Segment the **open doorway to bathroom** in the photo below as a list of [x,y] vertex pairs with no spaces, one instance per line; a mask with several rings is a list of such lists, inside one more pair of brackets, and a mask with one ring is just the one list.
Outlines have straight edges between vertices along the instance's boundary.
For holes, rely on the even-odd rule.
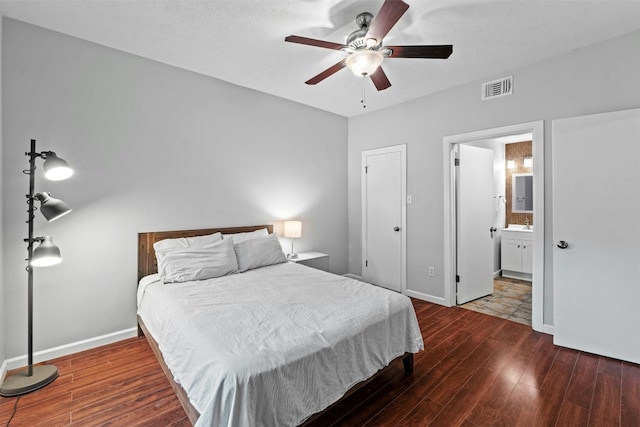
[[[501,170],[502,177],[498,176],[495,193],[496,221],[492,227],[500,230],[519,231],[526,229],[532,244],[528,244],[526,250],[532,253],[530,265],[523,269],[521,262],[518,268],[511,267],[506,277],[502,277],[501,271],[502,267],[500,239],[496,239],[494,261],[494,294],[471,302],[479,311],[494,311],[487,313],[529,324],[536,330],[543,331],[544,294],[544,188],[543,121],[534,122],[444,137],[444,169],[445,213],[444,217],[445,239],[445,270],[446,298],[450,305],[457,305],[457,241],[456,182],[455,157],[456,147],[461,144],[480,145],[492,145],[497,148],[496,163],[501,165],[496,171]],[[513,187],[506,182],[527,173],[531,175],[530,182],[534,193],[524,197],[531,197],[533,201],[533,209],[528,209],[526,203],[514,207]],[[528,138],[531,153],[524,154],[526,147],[514,145],[508,148],[518,148],[517,157],[511,158],[512,154],[507,152],[507,144],[516,144],[524,141]],[[522,212],[526,210],[534,212]]]
[[[470,256],[481,259],[480,255],[486,257],[485,263],[491,263],[492,280],[487,278],[488,286],[485,292],[472,300],[461,298],[470,279],[458,281],[457,303],[460,307],[522,323],[530,326],[532,314],[532,289],[531,284],[533,265],[533,250],[535,243],[533,236],[534,223],[533,208],[533,166],[532,133],[525,133],[460,144],[481,148],[489,158],[493,157],[493,186],[484,190],[490,192],[484,198],[493,201],[489,220],[491,224],[491,240],[480,226],[478,238],[486,238],[487,244],[492,247],[492,254],[480,253],[471,253]],[[461,247],[475,247],[466,243],[469,226],[461,227],[460,220],[465,217],[463,208],[479,195],[470,196],[470,200],[461,200],[466,193],[457,191],[457,200],[458,222],[456,226],[458,241],[458,275],[468,275],[468,271],[460,272],[465,263],[460,254]],[[455,176],[458,181],[470,175],[464,171],[469,159],[467,158],[456,166]],[[469,221],[476,223],[480,217],[478,210],[483,205],[472,203]],[[484,187],[476,188],[478,177],[471,176],[471,192],[476,193]],[[475,276],[473,280],[485,280]]]

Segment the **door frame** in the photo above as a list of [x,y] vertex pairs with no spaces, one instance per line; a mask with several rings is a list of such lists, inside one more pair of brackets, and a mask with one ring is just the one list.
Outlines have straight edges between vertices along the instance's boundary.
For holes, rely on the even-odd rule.
[[387,154],[400,151],[401,159],[401,237],[401,293],[406,294],[406,273],[407,269],[406,254],[406,206],[407,197],[406,184],[407,180],[406,153],[406,144],[390,146],[375,149],[363,150],[361,154],[361,204],[362,226],[361,232],[362,234],[362,262],[361,266],[364,277],[365,267],[365,263],[367,259],[367,212],[366,208],[367,204],[367,180],[365,174],[366,160],[367,156],[374,155]]
[[534,239],[535,239],[532,280],[532,328],[537,331],[551,333],[551,329],[543,324],[544,304],[544,254],[545,250],[544,227],[544,120],[536,121],[446,136],[443,138],[444,190],[444,282],[445,300],[449,306],[456,306],[456,246],[455,173],[455,145],[460,144],[524,133],[532,133],[532,146],[534,161],[533,169],[534,177]]

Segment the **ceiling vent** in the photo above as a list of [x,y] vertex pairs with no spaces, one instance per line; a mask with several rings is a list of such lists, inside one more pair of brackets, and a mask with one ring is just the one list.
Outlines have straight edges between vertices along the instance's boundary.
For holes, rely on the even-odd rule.
[[513,90],[513,76],[509,76],[503,78],[488,82],[482,85],[482,100],[494,98],[509,95],[511,95]]

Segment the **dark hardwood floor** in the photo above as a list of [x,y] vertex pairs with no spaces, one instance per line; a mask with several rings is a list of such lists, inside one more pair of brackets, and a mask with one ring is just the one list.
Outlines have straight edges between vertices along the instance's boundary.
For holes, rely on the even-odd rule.
[[[313,422],[311,426],[563,426],[640,426],[640,365],[553,346],[551,336],[535,332],[525,325],[459,308],[448,308],[414,300],[425,343],[425,351],[416,355],[413,375],[405,378],[401,362]],[[51,361],[59,368],[60,376],[49,386],[19,398],[0,398],[0,423],[12,426],[95,426],[102,425],[125,426],[186,426],[190,425],[144,338],[136,338]]]

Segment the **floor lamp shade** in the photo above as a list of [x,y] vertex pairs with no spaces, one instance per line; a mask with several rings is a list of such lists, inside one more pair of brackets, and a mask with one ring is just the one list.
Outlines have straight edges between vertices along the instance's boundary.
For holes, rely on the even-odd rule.
[[42,214],[48,221],[52,221],[59,218],[68,213],[72,211],[63,201],[54,198],[50,196],[50,193],[39,193],[34,197],[41,202],[40,210]]
[[62,260],[60,250],[53,242],[51,236],[44,236],[40,245],[34,249],[31,261],[31,265],[37,267],[44,267],[59,264]]
[[45,178],[49,180],[54,181],[64,180],[68,178],[73,175],[73,169],[70,168],[66,161],[60,158],[53,152],[48,152],[46,155],[46,159],[44,162],[43,166]]

